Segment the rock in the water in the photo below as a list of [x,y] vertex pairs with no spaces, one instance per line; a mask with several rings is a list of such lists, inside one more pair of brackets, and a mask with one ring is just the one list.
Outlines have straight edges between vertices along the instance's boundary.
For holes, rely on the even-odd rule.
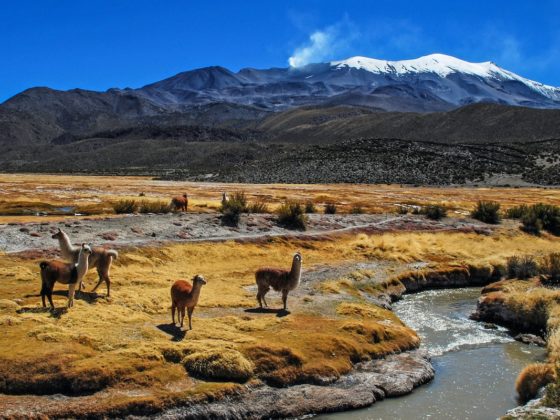
[[542,338],[536,335],[532,334],[518,334],[518,335],[514,337],[514,339],[521,342],[525,344],[535,345],[541,347],[545,347],[546,345],[546,341]]

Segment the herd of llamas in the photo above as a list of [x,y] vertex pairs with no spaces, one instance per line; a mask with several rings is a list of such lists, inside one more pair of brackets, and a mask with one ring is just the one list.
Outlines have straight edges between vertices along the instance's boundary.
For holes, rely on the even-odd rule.
[[[92,292],[96,291],[104,281],[107,289],[107,297],[110,297],[111,283],[109,274],[112,261],[119,256],[116,250],[99,247],[92,247],[84,243],[78,247],[73,245],[68,235],[61,228],[51,237],[58,241],[63,260],[43,261],[39,263],[42,285],[40,294],[43,306],[46,307],[45,297],[49,301],[51,308],[56,309],[52,300],[53,289],[56,282],[69,286],[67,308],[72,308],[76,291],[81,292],[84,288],[83,279],[88,270],[96,268],[99,279]],[[297,251],[293,257],[290,270],[272,267],[264,267],[257,270],[255,274],[257,289],[257,298],[260,308],[268,307],[265,296],[272,289],[282,293],[283,310],[287,310],[287,301],[288,293],[298,287],[301,277],[302,255]],[[206,284],[205,278],[201,275],[195,275],[192,280],[192,284],[184,280],[177,280],[171,287],[171,304],[172,324],[176,325],[175,315],[177,311],[177,321],[183,329],[186,308],[190,330],[192,327],[192,314],[198,302],[202,286]],[[172,197],[171,206],[173,210],[186,212],[188,207],[188,196],[185,192],[182,196]],[[227,203],[228,197],[225,191],[222,195],[222,205]]]

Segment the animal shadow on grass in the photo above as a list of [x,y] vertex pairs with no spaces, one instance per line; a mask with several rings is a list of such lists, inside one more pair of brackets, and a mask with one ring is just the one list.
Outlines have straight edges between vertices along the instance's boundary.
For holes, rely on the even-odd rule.
[[247,313],[255,313],[272,314],[276,314],[276,316],[280,318],[288,315],[291,313],[287,310],[283,309],[263,308],[258,307],[256,308],[245,309],[246,314]]
[[172,323],[167,323],[169,324],[163,324],[157,325],[157,328],[164,332],[172,337],[171,340],[174,341],[182,341],[185,337],[187,332],[183,330],[179,327]]
[[49,313],[53,318],[60,319],[62,315],[68,312],[68,307],[60,307],[52,309],[49,305],[48,307],[22,307],[15,312],[19,314],[26,313]]

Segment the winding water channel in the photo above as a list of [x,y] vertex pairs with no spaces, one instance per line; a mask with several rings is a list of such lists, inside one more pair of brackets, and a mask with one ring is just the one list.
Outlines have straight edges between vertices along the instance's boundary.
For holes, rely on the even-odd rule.
[[422,346],[431,354],[436,374],[434,381],[417,389],[410,395],[378,402],[366,409],[320,416],[318,419],[382,419],[386,420],[407,419],[494,419],[503,415],[507,410],[516,406],[514,383],[519,372],[526,364],[544,359],[546,350],[534,346],[530,346],[514,341],[504,329],[491,330],[468,318],[475,308],[480,292],[479,288],[428,291],[405,296],[402,300],[394,304],[394,311],[402,320],[419,333],[423,342]]

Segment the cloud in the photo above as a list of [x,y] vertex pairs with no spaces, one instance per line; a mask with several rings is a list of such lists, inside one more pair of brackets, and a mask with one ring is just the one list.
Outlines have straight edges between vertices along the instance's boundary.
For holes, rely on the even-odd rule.
[[345,52],[349,50],[352,44],[359,36],[359,32],[356,26],[346,18],[343,21],[320,30],[316,30],[310,35],[307,43],[297,48],[289,58],[288,62],[291,67],[300,67],[310,63],[315,63],[334,59],[337,55]]

